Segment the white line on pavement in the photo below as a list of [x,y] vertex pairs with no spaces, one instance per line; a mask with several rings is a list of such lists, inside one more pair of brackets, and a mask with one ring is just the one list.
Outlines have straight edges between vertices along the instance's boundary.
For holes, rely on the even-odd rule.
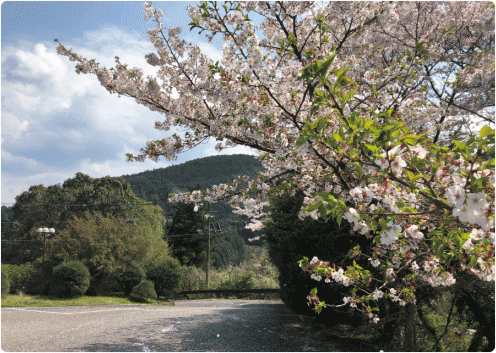
[[54,314],[61,314],[65,315],[82,314],[89,313],[104,312],[113,311],[132,310],[139,310],[142,308],[117,308],[113,309],[97,310],[92,311],[72,312],[55,312],[40,310],[27,309],[19,308],[2,308],[2,310],[15,310],[33,312],[45,313]]

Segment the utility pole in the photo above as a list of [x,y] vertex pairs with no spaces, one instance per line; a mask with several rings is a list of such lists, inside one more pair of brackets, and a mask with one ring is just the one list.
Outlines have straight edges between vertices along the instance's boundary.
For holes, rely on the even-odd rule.
[[207,259],[206,278],[206,288],[209,289],[209,279],[210,261],[210,204],[209,202],[208,224],[208,244]]

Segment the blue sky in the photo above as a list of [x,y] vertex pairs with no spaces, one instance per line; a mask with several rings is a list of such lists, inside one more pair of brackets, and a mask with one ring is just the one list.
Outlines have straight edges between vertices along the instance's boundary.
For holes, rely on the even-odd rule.
[[[119,176],[165,167],[194,159],[219,154],[214,150],[215,140],[184,154],[174,162],[163,160],[158,162],[132,163],[125,162],[125,153],[137,153],[148,139],[160,139],[172,132],[163,132],[153,129],[154,122],[163,118],[160,114],[135,103],[133,99],[109,94],[94,76],[75,74],[74,63],[56,53],[55,37],[66,47],[73,46],[76,52],[89,59],[94,59],[107,68],[114,66],[114,57],[119,56],[122,63],[142,68],[146,74],[153,74],[158,69],[147,64],[143,56],[155,50],[146,37],[147,29],[155,27],[154,22],[144,22],[143,2],[81,2],[77,1],[27,2],[6,1],[1,4],[1,96],[1,203],[6,204],[15,202],[15,196],[35,185],[42,184],[46,186],[60,183],[80,172],[96,178],[108,175]],[[153,2],[154,8],[164,11],[162,22],[166,27],[182,27],[181,37],[200,46],[202,52],[215,60],[220,60],[222,53],[220,38],[209,44],[203,35],[189,30],[186,6],[196,4],[189,2]],[[224,154],[251,153],[247,148],[239,147],[223,151]]]

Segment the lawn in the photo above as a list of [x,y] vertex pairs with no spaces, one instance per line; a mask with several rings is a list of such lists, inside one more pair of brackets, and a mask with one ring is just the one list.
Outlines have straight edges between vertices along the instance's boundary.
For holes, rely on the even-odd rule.
[[42,307],[65,306],[77,306],[100,305],[117,305],[134,304],[132,305],[141,304],[159,304],[166,303],[165,299],[158,302],[150,301],[145,303],[136,301],[122,295],[112,296],[84,296],[76,298],[71,298],[63,299],[49,296],[31,295],[21,294],[23,295],[13,294],[9,294],[1,296],[1,307]]

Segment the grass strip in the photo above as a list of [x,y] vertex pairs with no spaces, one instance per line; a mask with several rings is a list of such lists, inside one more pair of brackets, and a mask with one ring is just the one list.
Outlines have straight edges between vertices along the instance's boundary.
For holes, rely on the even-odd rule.
[[1,297],[1,307],[44,307],[67,306],[78,306],[101,305],[119,305],[134,304],[132,305],[141,304],[158,304],[154,301],[144,302],[139,302],[123,296],[84,296],[76,298],[68,298],[66,299],[47,296],[31,295],[25,295],[8,294]]

